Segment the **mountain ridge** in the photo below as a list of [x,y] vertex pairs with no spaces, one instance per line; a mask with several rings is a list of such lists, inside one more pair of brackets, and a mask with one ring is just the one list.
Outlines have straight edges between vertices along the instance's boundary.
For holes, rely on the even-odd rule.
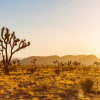
[[22,65],[29,64],[33,64],[31,62],[33,59],[37,59],[36,64],[39,65],[43,64],[44,65],[51,65],[52,64],[53,66],[53,62],[57,60],[57,61],[65,63],[66,62],[70,61],[71,59],[72,63],[74,61],[80,62],[82,64],[89,65],[93,65],[93,64],[95,61],[100,62],[100,59],[98,58],[94,55],[69,55],[61,56],[61,57],[56,55],[52,55],[50,56],[32,56],[25,58],[21,60],[20,61]]

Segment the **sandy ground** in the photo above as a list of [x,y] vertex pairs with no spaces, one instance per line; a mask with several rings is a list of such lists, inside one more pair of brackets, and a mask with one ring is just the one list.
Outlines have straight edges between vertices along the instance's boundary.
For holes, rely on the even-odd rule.
[[[77,69],[70,71],[64,71],[59,73],[59,75],[58,75],[54,72],[55,68],[51,67],[46,68],[46,67],[43,68],[39,67],[33,74],[29,72],[25,71],[27,70],[22,71],[21,69],[16,70],[16,72],[11,70],[10,75],[4,75],[1,70],[0,83],[0,100],[100,100],[100,71],[96,69],[90,69],[89,71],[77,70]],[[92,78],[94,82],[94,85],[90,93],[85,94],[81,87],[79,83],[83,78],[87,78],[86,77]]]

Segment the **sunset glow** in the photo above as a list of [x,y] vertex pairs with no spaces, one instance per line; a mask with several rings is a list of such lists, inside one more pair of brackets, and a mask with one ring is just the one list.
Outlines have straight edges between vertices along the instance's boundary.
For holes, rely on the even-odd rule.
[[43,56],[56,55],[60,56],[69,55],[83,55],[81,54],[90,55],[96,55],[99,59],[100,57],[100,0],[8,0],[3,0],[1,1],[0,2],[0,28],[5,27],[9,28],[11,33],[15,30],[16,37],[20,38],[21,39],[26,39],[26,41],[30,41],[31,45],[25,49],[22,50],[18,52],[13,56],[17,57],[21,57],[38,56]]

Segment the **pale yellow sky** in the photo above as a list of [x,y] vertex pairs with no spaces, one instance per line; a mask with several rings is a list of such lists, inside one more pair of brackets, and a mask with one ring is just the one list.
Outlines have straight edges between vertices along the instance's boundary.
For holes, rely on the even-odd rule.
[[11,0],[8,1],[6,0],[2,1],[0,1],[0,25],[1,29],[4,26],[9,28],[10,32],[15,31],[16,37],[20,38],[21,39],[26,39],[26,40],[31,42],[31,43],[30,47],[28,47],[18,52],[13,56],[17,57],[40,56],[59,55],[57,56],[72,55],[77,55],[84,54],[88,55],[92,54],[98,56],[96,57],[100,58],[100,0],[20,0],[15,1]]

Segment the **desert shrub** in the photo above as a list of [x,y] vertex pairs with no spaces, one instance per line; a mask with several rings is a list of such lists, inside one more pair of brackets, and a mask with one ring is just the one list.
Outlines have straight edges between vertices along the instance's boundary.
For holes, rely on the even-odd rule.
[[71,66],[69,67],[63,67],[62,69],[63,73],[65,71],[72,71],[76,69],[77,68]]
[[63,67],[62,70],[62,72],[67,71],[68,71],[68,67]]
[[29,71],[33,74],[37,69],[37,67],[32,68],[32,67],[29,69],[27,70]]
[[83,71],[87,72],[90,71],[91,68],[89,67],[83,67]]
[[58,74],[62,71],[60,69],[56,69],[54,70],[55,74],[60,75]]
[[87,79],[83,79],[80,81],[80,85],[81,85],[83,90],[84,90],[85,93],[89,93],[93,87],[94,83],[92,79],[90,78],[85,78]]
[[71,71],[75,70],[77,68],[73,67],[68,67],[68,70]]
[[82,71],[82,67],[77,67],[77,71]]

